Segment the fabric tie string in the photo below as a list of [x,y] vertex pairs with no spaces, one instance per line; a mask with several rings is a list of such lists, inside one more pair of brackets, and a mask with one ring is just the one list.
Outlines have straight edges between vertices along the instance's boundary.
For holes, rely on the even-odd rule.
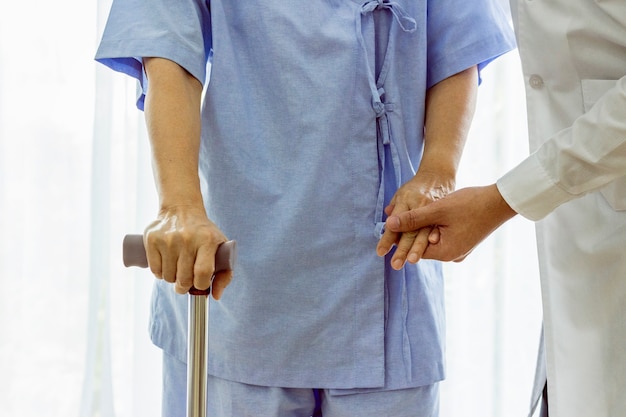
[[[372,0],[364,3],[357,12],[356,25],[357,37],[364,53],[368,82],[371,93],[371,105],[377,119],[377,136],[379,141],[378,154],[381,170],[381,174],[375,216],[375,234],[379,239],[384,232],[384,195],[386,170],[386,162],[385,147],[393,148],[391,128],[387,114],[394,111],[394,103],[386,103],[384,99],[385,91],[383,87],[385,80],[384,76],[377,80],[370,58],[372,54],[368,49],[363,33],[363,19],[370,19],[371,26],[375,28],[373,14],[376,10],[390,12],[401,30],[406,33],[414,33],[417,28],[416,20],[409,15],[397,2],[386,0]],[[398,188],[400,185],[400,172],[399,159],[392,149],[391,150],[393,168]],[[389,43],[393,42],[389,36]],[[377,51],[373,51],[374,57]]]

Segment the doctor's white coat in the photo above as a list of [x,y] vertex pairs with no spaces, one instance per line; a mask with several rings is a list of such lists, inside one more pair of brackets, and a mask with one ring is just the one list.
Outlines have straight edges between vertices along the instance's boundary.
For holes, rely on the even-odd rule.
[[529,219],[537,220],[537,234],[542,290],[550,417],[626,417],[626,0],[510,0],[526,85],[531,156],[497,182],[500,191],[512,208]]

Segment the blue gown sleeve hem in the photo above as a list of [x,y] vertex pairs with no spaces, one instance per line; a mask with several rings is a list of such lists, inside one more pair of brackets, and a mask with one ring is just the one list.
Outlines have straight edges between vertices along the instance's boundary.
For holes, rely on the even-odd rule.
[[176,63],[182,67],[204,85],[206,78],[206,63],[192,57],[204,56],[204,51],[199,51],[188,50],[177,45],[170,45],[166,42],[161,42],[158,48],[153,47],[157,43],[153,38],[142,41],[135,41],[123,44],[116,42],[103,42],[96,53],[95,60],[115,71],[126,74],[136,79],[140,86],[136,104],[139,109],[143,110],[145,95],[148,89],[148,84],[143,68],[142,57],[158,57],[168,59]]
[[447,78],[475,65],[478,65],[478,84],[482,82],[481,72],[488,64],[500,56],[516,48],[514,40],[506,38],[498,38],[493,40],[486,45],[485,39],[455,51],[453,54],[446,54],[438,61],[429,66],[427,88],[429,88]]

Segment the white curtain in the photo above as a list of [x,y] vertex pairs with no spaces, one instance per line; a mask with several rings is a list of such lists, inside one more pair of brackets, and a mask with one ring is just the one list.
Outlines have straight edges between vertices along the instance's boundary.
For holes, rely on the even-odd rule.
[[[125,269],[121,262],[121,242],[124,234],[140,232],[155,213],[156,203],[142,114],[134,108],[135,84],[93,62],[93,56],[111,1],[60,0],[56,1],[0,2],[0,281],[0,416],[107,417],[159,416],[161,353],[149,343],[147,329],[152,279],[147,271]],[[528,404],[541,318],[532,224],[518,218],[494,234],[463,263],[447,267],[448,341],[448,379],[442,387],[442,416],[524,416]],[[479,109],[460,173],[460,185],[490,183],[527,153],[521,77],[515,52],[488,67],[480,91]]]
[[0,294],[0,416],[26,417],[43,415],[59,417],[132,416],[158,415],[160,390],[160,356],[147,339],[147,321],[152,280],[148,275],[124,269],[121,260],[121,243],[124,233],[141,231],[154,212],[156,206],[142,117],[134,107],[135,86],[123,77],[98,67],[92,59],[110,1],[61,0],[53,2],[38,0],[26,2],[1,2],[0,9],[0,277],[3,285]]

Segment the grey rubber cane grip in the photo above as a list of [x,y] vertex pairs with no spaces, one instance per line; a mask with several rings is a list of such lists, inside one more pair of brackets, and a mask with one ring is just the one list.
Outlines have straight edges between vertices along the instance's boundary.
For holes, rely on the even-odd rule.
[[[143,235],[138,234],[136,235],[125,235],[123,242],[123,262],[126,267],[134,266],[144,268],[149,267],[143,242]],[[217,249],[215,261],[215,271],[232,270],[235,264],[237,251],[236,248],[236,241],[233,240],[222,243]]]
[[144,268],[149,267],[143,242],[143,235],[135,234],[137,235],[125,235],[123,242],[123,262],[126,267],[134,266]]

